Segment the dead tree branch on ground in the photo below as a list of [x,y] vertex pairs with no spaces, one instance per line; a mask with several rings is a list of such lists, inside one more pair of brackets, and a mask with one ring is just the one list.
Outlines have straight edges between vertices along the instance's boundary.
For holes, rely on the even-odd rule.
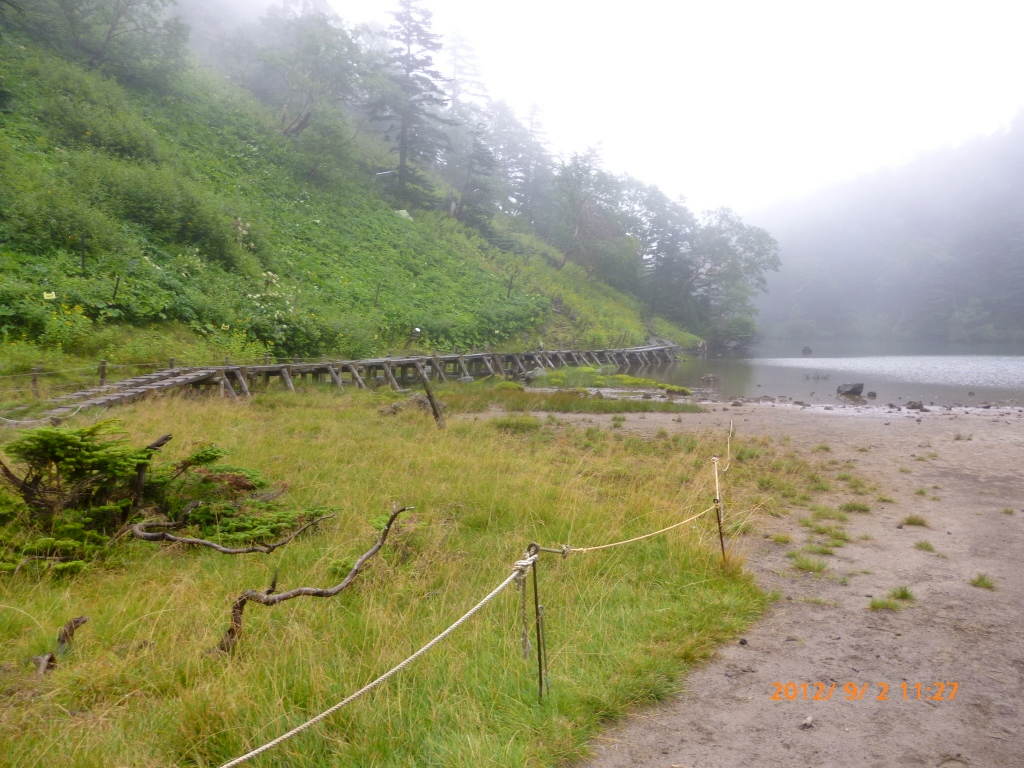
[[205,546],[227,555],[235,555],[257,553],[270,554],[275,550],[289,543],[306,530],[333,516],[327,515],[315,519],[293,532],[280,541],[270,544],[256,544],[242,548],[229,548],[208,540],[188,537],[181,537],[162,531],[151,531],[150,528],[176,529],[184,526],[187,522],[157,521],[144,521],[131,525],[133,537],[148,541],[164,541],[196,546]]
[[49,670],[57,665],[57,658],[65,653],[72,640],[74,635],[78,628],[88,621],[88,617],[81,616],[70,620],[59,631],[57,639],[57,648],[55,652],[49,652],[41,656],[34,656],[31,660],[36,666],[37,672],[41,677]]
[[249,600],[265,606],[273,606],[285,601],[304,596],[326,598],[335,596],[351,585],[367,561],[373,557],[383,546],[396,520],[401,513],[412,510],[413,506],[399,508],[397,504],[393,504],[392,511],[376,543],[358,559],[344,579],[334,587],[324,588],[302,587],[276,594],[277,576],[276,572],[271,587],[264,591],[249,590],[240,595],[233,604],[230,624],[219,644],[212,652],[230,653],[240,638],[245,607]]

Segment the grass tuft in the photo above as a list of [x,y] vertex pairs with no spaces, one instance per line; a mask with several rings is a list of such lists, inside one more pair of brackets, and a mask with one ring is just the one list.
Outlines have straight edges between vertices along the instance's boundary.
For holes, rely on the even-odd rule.
[[840,509],[845,512],[856,513],[866,513],[870,512],[870,506],[861,502],[846,502],[840,506]]
[[898,611],[902,607],[900,603],[893,599],[887,598],[872,598],[869,604],[869,609],[875,611],[885,610],[892,611]]
[[842,522],[846,522],[848,519],[848,515],[843,512],[824,506],[815,506],[813,509],[813,517],[816,519],[827,519]]
[[807,553],[822,555],[833,555],[834,551],[832,547],[819,544],[809,544],[803,548]]
[[792,561],[793,568],[806,572],[817,573],[824,571],[827,567],[827,563],[823,560],[810,557],[803,553],[794,551],[786,554]]
[[934,552],[936,550],[930,541],[924,540],[920,540],[922,541],[917,541],[914,545],[915,548],[922,551],[930,552]]
[[983,573],[979,573],[971,579],[969,583],[973,586],[990,590],[994,590],[996,589],[994,581],[987,575]]
[[914,601],[915,598],[908,586],[898,586],[889,591],[889,597],[896,600],[905,601]]
[[908,515],[902,522],[903,525],[908,526],[915,526],[928,527],[927,519],[920,515]]

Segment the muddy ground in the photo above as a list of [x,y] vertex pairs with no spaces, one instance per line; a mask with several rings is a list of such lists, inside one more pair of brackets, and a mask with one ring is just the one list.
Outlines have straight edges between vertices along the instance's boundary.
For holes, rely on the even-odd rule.
[[[933,412],[806,408],[762,403],[716,410],[674,422],[671,414],[630,415],[624,428],[645,432],[658,430],[726,429],[733,418],[739,434],[787,436],[801,453],[825,442],[832,450],[823,457],[853,462],[852,471],[876,487],[860,497],[838,488],[814,501],[833,506],[852,500],[870,504],[871,513],[849,515],[850,542],[825,558],[829,568],[819,575],[796,571],[785,554],[806,544],[809,532],[798,523],[799,509],[782,518],[761,517],[745,541],[746,564],[763,587],[781,596],[758,623],[710,662],[688,675],[674,701],[638,712],[599,739],[585,768],[723,768],[759,766],[858,767],[925,766],[1024,767],[1024,478],[1024,411],[1018,408],[940,410]],[[898,611],[868,609],[872,598],[884,598],[897,586],[908,586],[916,599]],[[970,580],[981,572],[992,578],[994,591],[970,585]],[[899,525],[909,515],[923,515],[928,527]],[[816,681],[823,684],[821,698],[836,684],[829,700],[814,701]],[[794,683],[791,701],[773,683]],[[772,534],[789,534],[792,544],[775,543]],[[856,683],[858,698],[848,701],[847,683]],[[888,684],[888,701],[879,701],[880,683]],[[934,553],[915,548],[919,541],[931,542]],[[807,701],[800,684],[808,683]]]

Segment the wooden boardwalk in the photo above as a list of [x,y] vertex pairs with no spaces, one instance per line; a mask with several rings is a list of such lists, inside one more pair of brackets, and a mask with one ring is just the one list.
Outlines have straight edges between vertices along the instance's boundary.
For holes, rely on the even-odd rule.
[[56,407],[45,412],[42,417],[58,419],[85,408],[123,404],[156,393],[182,388],[201,390],[217,389],[221,396],[235,398],[248,396],[255,387],[268,384],[276,376],[288,390],[295,392],[294,380],[321,382],[329,381],[342,390],[346,385],[361,388],[386,384],[397,390],[403,390],[420,381],[470,381],[480,377],[495,376],[511,379],[524,378],[531,370],[578,366],[612,367],[621,370],[675,362],[678,346],[652,345],[632,348],[583,351],[564,350],[521,352],[456,354],[310,362],[272,363],[267,358],[263,364],[192,367],[175,367],[61,396],[50,400]]

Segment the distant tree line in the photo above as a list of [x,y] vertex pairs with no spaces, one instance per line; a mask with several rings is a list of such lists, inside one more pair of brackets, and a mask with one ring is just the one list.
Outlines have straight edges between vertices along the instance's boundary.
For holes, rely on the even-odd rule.
[[969,342],[1024,341],[1024,114],[1005,131],[922,157],[903,168],[881,172],[760,215],[758,220],[778,233],[786,269],[771,280],[771,292],[761,301],[763,330],[782,337],[869,338]]
[[[201,47],[204,58],[277,112],[281,133],[293,138],[315,129],[335,136],[339,126],[348,128],[350,137],[376,135],[393,153],[365,163],[370,176],[397,207],[437,209],[475,229],[500,249],[516,252],[519,235],[536,235],[562,252],[557,267],[572,259],[593,277],[635,296],[649,310],[725,346],[743,344],[753,338],[754,297],[765,288],[765,274],[779,267],[776,243],[765,230],[749,226],[727,209],[697,215],[653,186],[605,171],[595,150],[557,158],[546,148],[536,112],[523,122],[506,103],[489,99],[477,76],[470,47],[460,39],[453,40],[442,54],[442,40],[432,29],[430,13],[419,0],[399,0],[387,29],[348,26],[323,0],[283,0],[257,22],[225,34]],[[158,82],[184,66],[188,26],[168,12],[173,0],[18,0],[22,25],[73,57],[125,80]],[[339,141],[327,141],[324,151],[339,152]]]

